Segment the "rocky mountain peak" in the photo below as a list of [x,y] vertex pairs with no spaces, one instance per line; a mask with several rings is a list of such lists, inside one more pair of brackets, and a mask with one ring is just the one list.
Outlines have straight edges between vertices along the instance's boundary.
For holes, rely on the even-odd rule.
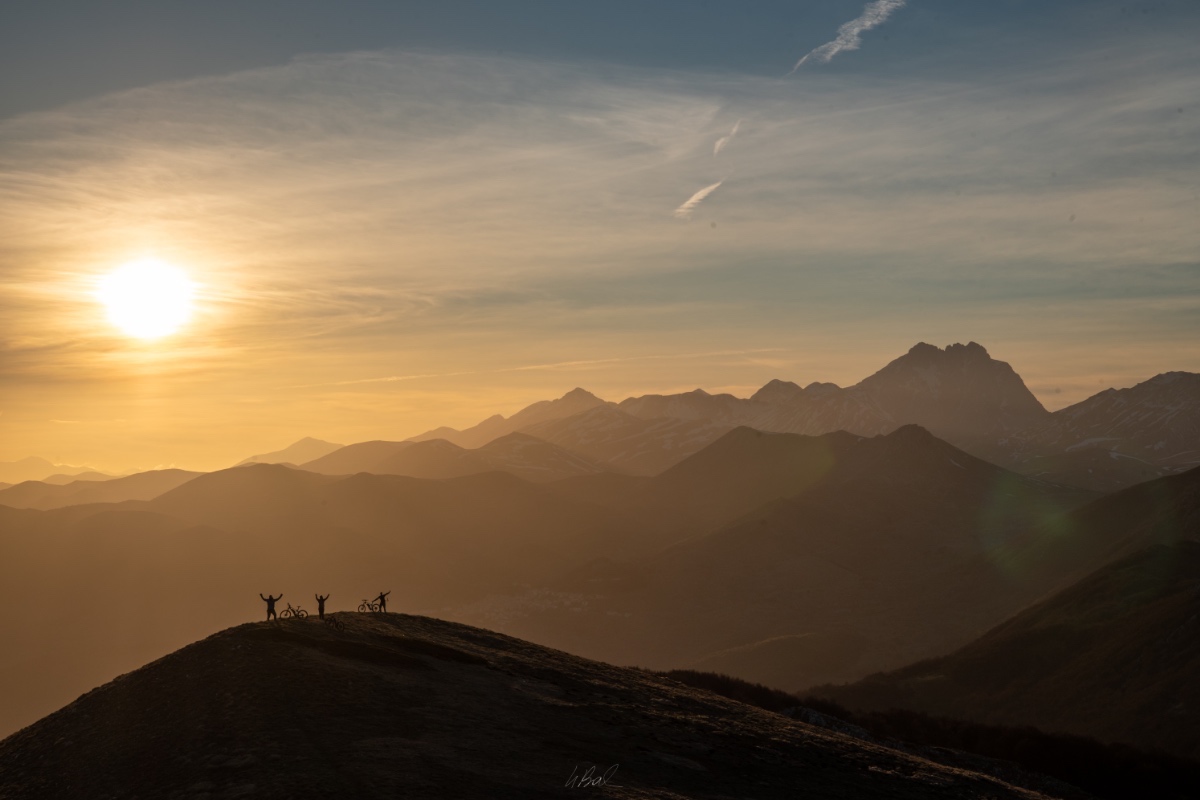
[[983,346],[973,341],[966,344],[954,343],[942,349],[924,342],[914,345],[909,351],[854,387],[855,391],[867,395],[897,421],[917,423],[927,428],[937,436],[959,440],[988,437],[1003,431],[1019,429],[1037,423],[1050,415],[1007,363],[992,358]]
[[775,404],[794,400],[802,396],[804,390],[794,382],[773,379],[755,392],[750,399],[755,401]]

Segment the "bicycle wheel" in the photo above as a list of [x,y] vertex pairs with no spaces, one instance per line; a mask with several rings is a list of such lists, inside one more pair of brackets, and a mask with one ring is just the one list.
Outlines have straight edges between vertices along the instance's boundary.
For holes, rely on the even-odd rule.
[[379,604],[371,603],[373,604],[369,604],[370,611],[375,612],[379,612],[380,608]]
[[296,616],[299,618],[305,618],[308,616],[308,612],[301,609],[296,612]]
[[368,605],[364,602],[359,605],[358,610],[360,612],[365,612],[368,610],[367,606]]
[[290,610],[285,610],[278,615],[282,619],[286,619],[291,617],[295,613]]

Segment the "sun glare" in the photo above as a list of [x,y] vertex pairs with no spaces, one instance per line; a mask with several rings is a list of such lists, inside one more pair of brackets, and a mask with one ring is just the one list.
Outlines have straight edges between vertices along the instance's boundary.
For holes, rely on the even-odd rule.
[[156,339],[172,334],[188,321],[192,306],[193,284],[182,270],[156,259],[148,258],[126,264],[100,280],[96,295],[106,308],[110,322],[129,336],[144,339]]

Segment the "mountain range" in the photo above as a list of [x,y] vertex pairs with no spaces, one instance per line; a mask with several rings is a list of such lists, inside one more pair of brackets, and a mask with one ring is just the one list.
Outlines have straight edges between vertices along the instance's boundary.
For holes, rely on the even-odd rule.
[[[1173,372],[1051,413],[1040,406],[1013,370],[973,343],[941,349],[921,344],[854,387],[772,381],[748,399],[699,391],[607,402],[581,389],[463,431],[442,428],[411,440],[337,444],[308,440],[207,475],[168,469],[118,478],[82,473],[72,479],[47,461],[45,479],[0,489],[0,607],[22,609],[0,621],[0,685],[22,687],[0,706],[0,735],[37,719],[81,692],[258,611],[260,591],[310,606],[313,592],[332,593],[332,609],[354,609],[365,598],[390,589],[393,607],[453,619],[610,663],[717,671],[795,691],[821,684],[849,684],[839,699],[901,697],[914,708],[984,717],[988,693],[1011,695],[1016,710],[1057,691],[1064,730],[1116,737],[1120,725],[1155,719],[1173,664],[1166,624],[1186,625],[1188,583],[1182,578],[1157,595],[1129,595],[1128,618],[1115,627],[1070,605],[1081,618],[1060,636],[1100,655],[1056,662],[1041,646],[1046,616],[1026,625],[1020,616],[1082,585],[1088,598],[1126,585],[1102,571],[1151,547],[1167,548],[1145,564],[1189,563],[1184,540],[1200,538],[1196,482],[1197,376]],[[1105,719],[1081,711],[1088,695],[1060,690],[1073,679],[1102,695],[1119,684],[1138,688]],[[960,682],[920,671],[924,695],[903,695],[887,676],[941,657]],[[953,661],[960,652],[985,653],[1001,666],[981,677]],[[1050,713],[1002,718],[1016,724],[1053,724]],[[1107,639],[1127,643],[1120,652],[1104,650]],[[1030,677],[1032,652],[1045,675]],[[1191,695],[1179,695],[1186,723]],[[1183,675],[1194,667],[1180,648]],[[1146,663],[1120,656],[1137,651]]]
[[1090,489],[1111,491],[1200,464],[1200,375],[1178,372],[1162,374],[1126,390],[1111,389],[1057,412],[1047,412],[1009,364],[993,359],[982,345],[972,342],[939,348],[923,342],[848,389],[820,382],[805,386],[774,379],[747,399],[697,390],[674,395],[646,395],[611,404],[578,387],[557,400],[537,402],[509,418],[496,415],[465,431],[441,427],[412,439],[443,439],[471,449],[518,430],[633,474],[654,475],[709,444],[726,431],[742,425],[764,431],[818,435],[841,430],[864,436],[888,433],[906,424],[917,424],[969,453],[1022,473]]
[[239,462],[238,466],[256,463],[300,464],[318,459],[343,447],[345,445],[328,442],[310,437],[306,437],[281,450],[251,456]]
[[362,472],[428,478],[451,478],[493,471],[503,471],[525,479],[540,482],[607,471],[606,467],[584,456],[525,433],[516,432],[503,435],[475,449],[467,449],[444,439],[397,442],[369,442],[345,447],[303,465],[303,469],[324,474],[352,474]]
[[28,457],[17,461],[0,462],[0,482],[14,484],[32,480],[43,480],[51,476],[62,475],[68,476],[91,472],[90,468],[86,467],[57,464],[40,457]]
[[14,508],[33,508],[45,510],[71,505],[81,505],[95,503],[118,503],[130,500],[150,500],[203,473],[174,469],[143,472],[119,478],[96,479],[85,477],[63,483],[53,483],[49,481],[27,481],[0,491],[0,504]]
[[[888,435],[866,438],[842,432],[815,437],[737,429],[657,477],[640,480],[579,479],[553,487],[638,519],[665,546],[638,558],[626,552],[541,585],[440,612],[477,624],[616,663],[702,666],[716,654],[740,649],[743,668],[730,672],[752,680],[765,680],[764,669],[789,679],[772,683],[786,689],[801,689],[825,680],[845,680],[959,646],[1053,588],[1062,587],[1105,559],[1078,534],[1062,535],[1064,521],[1097,495],[1028,478],[974,458],[916,426],[906,426]],[[1049,542],[1078,544],[1076,560],[1017,570]],[[585,491],[592,481],[603,483],[598,491]]]

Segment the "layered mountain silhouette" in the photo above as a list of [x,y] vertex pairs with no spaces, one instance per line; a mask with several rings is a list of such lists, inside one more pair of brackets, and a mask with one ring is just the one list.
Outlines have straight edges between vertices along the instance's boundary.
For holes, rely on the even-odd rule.
[[[921,586],[922,607],[986,593],[987,581],[962,578],[976,594],[964,595],[953,580],[921,583],[922,577],[980,560],[979,572],[996,571],[982,551],[1092,495],[1025,479],[979,462],[914,427],[872,440],[839,433],[817,438],[736,430],[657,478],[598,472],[541,484],[499,471],[438,480],[379,474],[325,475],[280,465],[249,465],[196,477],[152,500],[68,506],[47,511],[0,508],[0,534],[11,557],[0,561],[0,605],[21,604],[26,613],[0,621],[0,635],[23,646],[0,654],[0,683],[27,687],[0,715],[0,728],[30,721],[75,693],[195,638],[203,629],[230,624],[261,591],[284,592],[287,600],[308,601],[310,591],[334,592],[333,608],[354,608],[362,598],[390,588],[395,608],[437,610],[618,663],[677,666],[717,651],[773,637],[844,630],[844,620],[816,602],[818,585],[830,585],[860,605],[889,606],[901,586]],[[895,620],[891,636],[912,640],[895,658],[928,656],[965,642],[1019,607],[1020,594],[996,591],[983,605],[930,623],[914,614]],[[823,575],[843,556],[825,551],[803,558],[804,536],[857,548],[860,570],[917,541],[877,593],[860,579]],[[847,680],[894,663],[852,659],[809,678]],[[775,577],[743,593],[738,588],[752,563],[765,563]],[[757,535],[758,527],[775,532],[796,554],[785,558]],[[785,587],[777,602],[758,590],[776,583]],[[821,516],[812,517],[796,496],[804,491]],[[102,644],[114,636],[125,644],[118,649]],[[77,598],[96,598],[98,604],[79,606]],[[868,638],[884,628],[873,621]],[[55,629],[53,640],[36,633]],[[21,598],[43,598],[31,607]]]
[[[361,442],[326,452],[300,465],[251,463],[204,475],[165,470],[108,480],[22,483],[0,491],[0,607],[21,609],[0,619],[0,684],[22,689],[0,703],[0,736],[32,721],[87,689],[215,630],[242,621],[263,591],[310,607],[312,592],[333,593],[330,609],[355,609],[362,599],[390,589],[393,608],[436,614],[605,661],[664,669],[687,667],[723,672],[793,691],[824,683],[844,683],[952,653],[1077,580],[1153,545],[1170,545],[1197,529],[1195,474],[1181,471],[1192,456],[1197,376],[1175,372],[1051,413],[1040,407],[1013,370],[974,344],[938,348],[922,344],[854,387],[772,381],[748,399],[699,391],[605,402],[581,389],[461,432],[444,428],[413,440]],[[1134,620],[1151,632],[1153,619]]]
[[42,483],[57,485],[63,485],[78,481],[101,481],[110,480],[118,476],[108,474],[95,471],[86,471],[76,474],[68,474],[58,473],[41,479]]
[[689,420],[667,417],[641,418],[620,410],[611,404],[604,404],[571,416],[547,420],[525,427],[524,432],[618,469],[640,475],[656,475],[712,442],[731,429],[729,425],[705,419]]
[[208,637],[99,688],[0,743],[0,795],[7,798],[144,796],[375,797],[531,798],[581,791],[615,797],[723,798],[727,797],[984,798],[1037,798],[1051,796],[774,714],[638,670],[613,667],[482,630],[414,616],[347,614],[341,634],[314,619],[242,625]]
[[705,446],[725,431],[741,425],[765,431],[818,435],[841,430],[865,436],[888,433],[906,424],[917,424],[968,452],[1025,474],[1100,491],[1112,491],[1194,466],[1200,458],[1200,375],[1169,372],[1126,390],[1107,390],[1077,405],[1051,413],[1040,404],[1009,364],[992,358],[983,346],[973,342],[941,348],[922,342],[859,383],[846,389],[831,383],[798,384],[775,379],[747,399],[697,390],[674,395],[645,395],[610,404],[579,388],[557,400],[539,402],[508,418],[495,416],[464,432],[444,427],[413,438],[419,440],[441,438],[472,449],[513,431],[522,431],[634,474],[655,475]]
[[611,552],[644,553],[652,546],[631,517],[498,471],[438,481],[386,475],[325,476],[279,465],[259,464],[202,475],[150,501],[68,506],[47,511],[0,506],[0,607],[22,609],[0,618],[0,636],[15,646],[0,649],[0,685],[21,686],[22,692],[0,704],[0,733],[29,722],[87,688],[194,639],[204,631],[245,619],[247,602],[257,606],[259,592],[284,593],[287,601],[311,604],[313,592],[333,593],[330,609],[355,608],[362,599],[390,589],[396,608],[433,608],[466,603],[521,584],[536,584]]
[[648,665],[712,665],[717,653],[732,656],[721,664],[737,676],[764,681],[768,674],[791,674],[783,689],[801,689],[824,680],[846,680],[960,646],[1044,593],[1082,575],[1083,566],[1055,561],[1049,568],[1014,572],[1010,569],[1048,540],[1061,541],[1062,519],[1096,495],[1029,479],[972,457],[913,425],[869,439],[842,433],[813,437],[738,429],[655,478],[602,484],[601,489],[586,495],[582,479],[557,488],[632,514],[671,547],[641,558],[613,558],[586,567],[552,584],[489,599],[453,611],[463,619],[605,660]]
[[33,508],[46,510],[66,506],[100,503],[118,503],[130,500],[150,500],[196,477],[202,473],[173,469],[138,473],[120,478],[101,480],[83,479],[63,484],[35,481],[28,481],[0,491],[0,504],[16,508]]
[[1200,689],[1195,678],[1200,672],[1200,542],[1190,540],[1151,546],[1102,569],[1064,591],[1016,616],[953,654],[866,679],[851,686],[821,688],[817,693],[858,708],[880,709],[899,708],[993,723],[1025,725],[1161,750],[1192,759],[1200,758]]
[[367,442],[342,448],[330,454],[303,465],[304,469],[327,474],[348,474],[362,472],[428,478],[452,478],[492,471],[503,471],[531,481],[549,481],[607,471],[606,467],[586,457],[533,436],[520,432],[506,434],[475,449],[466,449],[444,439],[398,442]]
[[297,465],[312,461],[327,455],[343,447],[343,445],[329,442],[310,437],[306,437],[281,450],[252,456],[240,461],[238,466],[253,463],[277,463]]
[[17,461],[0,462],[0,482],[14,484],[34,480],[42,480],[53,475],[72,475],[91,471],[90,468],[56,464],[39,457],[28,457]]
[[507,434],[523,430],[527,427],[549,420],[564,418],[605,404],[605,402],[582,388],[576,388],[557,400],[540,401],[529,406],[509,418],[497,414],[471,428],[461,431],[446,427],[436,429],[412,438],[413,442],[431,439],[444,439],[465,448],[476,448]]

